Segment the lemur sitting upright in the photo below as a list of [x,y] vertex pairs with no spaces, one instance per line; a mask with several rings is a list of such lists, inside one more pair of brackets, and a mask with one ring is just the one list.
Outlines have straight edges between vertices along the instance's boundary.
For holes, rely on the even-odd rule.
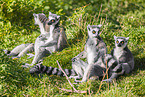
[[[75,78],[75,80],[78,82],[76,79],[78,79],[82,78],[81,82],[88,81],[86,80],[92,76],[101,76],[103,72],[103,71],[102,72],[100,68],[100,71],[95,71],[95,68],[99,68],[99,64],[97,64],[95,65],[96,62],[100,63],[100,67],[101,65],[105,68],[104,64],[102,64],[102,58],[104,58],[106,53],[107,53],[107,50],[106,45],[102,39],[99,35],[99,32],[101,25],[89,25],[87,26],[88,32],[88,38],[86,42],[84,51],[82,52],[72,59],[72,67],[78,75],[79,76],[70,76],[70,78]],[[80,58],[87,58],[87,63],[83,62]],[[103,68],[101,69],[103,70]]]
[[[49,25],[49,30],[46,30],[50,33],[46,34],[42,34],[38,39],[37,37],[36,41],[39,40],[43,40],[39,42],[41,43],[36,42],[38,43],[36,44],[35,42],[35,55],[33,60],[31,64],[27,64],[27,63],[22,67],[27,67],[37,63],[44,57],[47,55],[51,54],[51,53],[56,51],[61,50],[65,47],[67,42],[67,38],[63,28],[62,29],[59,25],[60,16],[59,16],[55,14],[51,14],[53,13],[49,12],[49,18],[48,18],[49,20],[45,22],[45,23]],[[40,24],[44,27],[41,28],[45,28],[44,25]]]
[[115,44],[115,48],[111,51],[111,55],[119,62],[117,63],[124,63],[123,66],[123,67],[125,71],[125,73],[130,73],[134,68],[134,59],[133,55],[129,49],[128,49],[127,45],[129,38],[130,37],[124,38],[126,37],[118,37],[114,36]]
[[[114,36],[115,44],[115,48],[111,51],[111,55],[116,59],[119,65],[118,65],[122,71],[117,73],[115,72],[111,72],[114,70],[110,70],[110,74],[115,76],[115,78],[119,76],[120,75],[127,74],[131,72],[134,68],[134,58],[130,50],[128,49],[127,44],[127,43],[129,39],[129,37],[125,38],[126,37],[118,37]],[[108,78],[110,79],[103,80],[106,81],[110,82],[112,78]]]
[[[29,51],[30,52],[34,51],[34,44],[32,43],[28,43],[26,44],[22,44],[18,46],[15,47],[12,51],[4,50],[5,52],[8,56],[12,56],[12,58],[18,58],[22,56]],[[35,25],[40,25],[39,26],[40,28],[40,30],[41,34],[46,34],[46,30],[45,32],[46,29],[49,30],[49,28],[48,24],[44,23],[47,21],[47,16],[46,18],[45,14],[41,13],[42,14],[33,14],[35,22]],[[40,41],[36,41],[35,43],[39,42]],[[42,27],[45,26],[45,29]],[[38,16],[40,17],[35,17]],[[38,24],[43,24],[41,25]],[[38,38],[41,36],[40,34],[40,36]]]
[[[115,48],[111,51],[111,55],[112,55],[114,59],[116,59],[119,65],[118,66],[121,72],[113,72],[113,70],[110,70],[110,74],[116,78],[117,77],[120,75],[127,74],[131,72],[134,68],[134,58],[131,52],[128,48],[127,45],[129,38],[130,37],[124,38],[126,37],[118,37],[114,36],[115,44]],[[111,77],[108,79],[102,81],[106,81],[111,82],[112,78]]]

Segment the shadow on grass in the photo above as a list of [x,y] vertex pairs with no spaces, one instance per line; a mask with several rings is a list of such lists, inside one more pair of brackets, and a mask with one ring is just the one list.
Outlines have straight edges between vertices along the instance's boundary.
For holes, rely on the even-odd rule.
[[[137,71],[138,69],[141,70],[145,70],[145,56],[141,56],[141,55],[144,51],[144,49],[142,48],[136,48],[138,49],[132,52],[134,56],[134,63],[135,61],[134,71]],[[140,55],[140,59],[139,57]],[[138,55],[139,55],[139,56],[138,57]]]

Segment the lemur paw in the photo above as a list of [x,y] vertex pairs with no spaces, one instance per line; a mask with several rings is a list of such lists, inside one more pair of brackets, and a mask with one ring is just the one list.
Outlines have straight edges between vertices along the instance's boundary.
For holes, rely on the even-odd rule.
[[29,53],[27,54],[29,57],[27,59],[31,58],[36,55]]
[[78,83],[82,83],[82,81],[78,80],[75,79],[75,82]]
[[31,64],[25,63],[25,65],[22,65],[22,67],[27,68],[33,65]]

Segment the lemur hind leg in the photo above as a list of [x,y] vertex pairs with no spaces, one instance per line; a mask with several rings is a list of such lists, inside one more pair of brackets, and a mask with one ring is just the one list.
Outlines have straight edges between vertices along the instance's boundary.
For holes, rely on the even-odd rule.
[[16,56],[30,44],[30,43],[26,44],[22,44],[18,46],[17,46],[8,54],[6,55],[11,56]]
[[90,69],[89,79],[93,79],[94,77],[100,79],[98,78],[103,77],[106,70],[106,68],[104,68],[97,64],[94,64],[92,67],[91,71]]
[[45,47],[41,47],[39,52],[35,54],[34,58],[32,62],[32,64],[34,64],[38,63],[38,61],[44,57],[45,57],[51,54],[50,51],[46,50]]
[[32,64],[29,64],[27,63],[21,67],[26,67],[26,68],[33,65],[34,64],[38,63],[43,57],[50,55],[50,52],[43,47],[40,47],[42,48],[38,51],[40,52],[35,53],[34,60],[33,58]]
[[77,76],[71,76],[68,78],[74,78],[76,82],[78,80],[76,79],[81,79],[83,77],[85,69],[87,65],[87,63],[86,63],[80,59],[78,58],[73,58],[72,61],[72,66],[73,70],[77,73]]
[[85,67],[85,71],[83,77],[81,81],[77,80],[75,81],[78,82],[86,82],[88,78],[89,79],[93,79],[95,77],[98,79],[103,76],[106,69],[97,64],[93,64],[91,65],[87,65],[87,67]]
[[132,70],[129,64],[127,63],[122,63],[122,67],[124,70],[126,74],[130,73]]
[[93,65],[88,65],[85,70],[84,73],[83,77],[81,81],[76,81],[79,82],[86,82],[87,80],[88,78],[89,80],[89,76],[90,72],[88,71],[91,71]]
[[[110,78],[108,79],[102,80],[108,82],[112,82],[112,80],[118,78],[119,76],[124,74],[125,72],[124,68],[122,64],[118,64],[114,69],[110,70],[108,71],[110,71],[109,74]],[[124,63],[123,62],[123,64],[124,64]]]
[[14,58],[19,58],[23,56],[23,55],[29,51],[30,52],[34,51],[34,44],[32,43],[30,44],[21,51],[16,57],[11,57]]
[[27,59],[34,57],[35,55],[31,53],[26,54],[29,56]]

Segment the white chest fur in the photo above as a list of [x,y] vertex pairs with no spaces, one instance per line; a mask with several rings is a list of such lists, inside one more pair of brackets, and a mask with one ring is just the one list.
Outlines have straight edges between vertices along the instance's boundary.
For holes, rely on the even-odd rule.
[[50,25],[50,33],[49,31],[50,35],[47,41],[45,42],[48,43],[53,40],[53,34],[54,26]]
[[117,62],[123,53],[123,48],[118,48],[120,47],[114,49],[114,55],[117,60]]
[[93,49],[91,47],[87,46],[87,58],[88,64],[93,64],[94,63],[95,53]]
[[43,22],[42,24],[40,21],[39,26],[41,34],[45,34],[46,32],[44,28]]

